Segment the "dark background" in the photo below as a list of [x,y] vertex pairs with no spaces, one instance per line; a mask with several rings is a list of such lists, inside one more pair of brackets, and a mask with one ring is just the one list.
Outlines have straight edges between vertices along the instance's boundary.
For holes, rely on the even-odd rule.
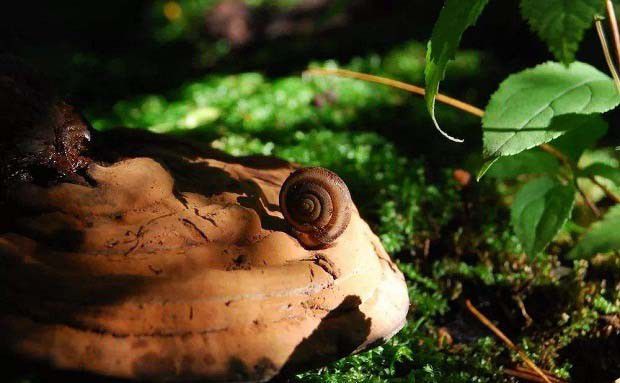
[[[372,51],[381,53],[400,43],[413,39],[424,41],[428,39],[442,4],[442,1],[400,0],[347,0],[343,10],[347,17],[346,22],[311,34],[292,34],[274,38],[258,38],[209,65],[197,64],[193,44],[186,40],[163,44],[155,42],[152,35],[156,26],[149,14],[154,4],[150,1],[107,0],[109,1],[87,1],[13,2],[4,6],[0,50],[19,55],[45,71],[60,85],[84,103],[110,101],[133,94],[165,90],[179,85],[186,79],[212,72],[234,72],[256,70],[273,75],[280,75],[304,69],[310,59],[335,59],[341,61]],[[529,29],[519,13],[517,0],[491,1],[475,28],[468,31],[464,37],[462,47],[491,51],[500,64],[490,72],[495,76],[488,81],[495,83],[511,72],[540,63],[553,58],[546,48]],[[594,30],[589,30],[577,58],[605,70],[605,64]],[[102,70],[104,66],[71,63],[71,57],[78,53],[98,57],[103,63],[125,69],[131,76],[112,73]],[[75,83],[75,75],[85,79],[79,88],[68,86]],[[206,42],[216,39],[206,31],[200,38]],[[266,55],[263,50],[270,50],[275,46],[279,48],[270,55]],[[87,72],[76,73],[77,68]]]

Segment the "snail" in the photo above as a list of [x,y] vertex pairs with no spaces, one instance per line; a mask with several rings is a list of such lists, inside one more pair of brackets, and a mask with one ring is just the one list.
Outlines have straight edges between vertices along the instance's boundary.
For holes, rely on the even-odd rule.
[[351,219],[352,201],[350,193],[345,183],[338,175],[331,171],[321,167],[299,168],[287,178],[281,189],[279,198],[281,211],[285,219],[291,226],[293,233],[302,244],[309,248],[320,248],[329,246],[345,231]]

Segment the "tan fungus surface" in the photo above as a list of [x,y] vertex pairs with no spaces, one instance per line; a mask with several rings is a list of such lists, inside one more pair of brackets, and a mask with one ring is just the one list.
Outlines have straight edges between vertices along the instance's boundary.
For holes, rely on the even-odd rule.
[[320,364],[363,349],[396,333],[404,323],[409,304],[405,282],[375,236],[354,208],[350,225],[333,246],[320,250],[305,250],[288,231],[277,206],[280,187],[294,167],[281,161],[266,167],[259,159],[205,158],[206,153],[190,148],[176,152],[163,145],[156,156],[131,157],[106,165],[91,164],[87,170],[90,186],[63,183],[52,187],[24,185],[14,194],[20,214],[10,231],[0,235],[0,252],[3,308],[0,314],[0,330],[10,350],[24,357],[42,360],[57,368],[84,371],[123,378],[198,379],[237,381],[263,381],[279,373]]

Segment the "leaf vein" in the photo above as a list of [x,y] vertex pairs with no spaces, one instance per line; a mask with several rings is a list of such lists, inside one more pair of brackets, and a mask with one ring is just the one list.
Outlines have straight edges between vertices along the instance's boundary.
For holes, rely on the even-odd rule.
[[[533,119],[537,117],[546,109],[550,107],[554,112],[554,116],[551,118],[556,117],[555,110],[551,107],[552,103],[556,101],[571,91],[596,80],[589,79],[581,82],[571,87],[566,89],[555,96],[545,105],[544,105],[524,122],[517,127],[506,139],[491,155],[491,157],[495,157],[497,153],[501,151],[517,134],[521,132],[523,128],[527,126]],[[582,111],[586,108],[584,107]]]

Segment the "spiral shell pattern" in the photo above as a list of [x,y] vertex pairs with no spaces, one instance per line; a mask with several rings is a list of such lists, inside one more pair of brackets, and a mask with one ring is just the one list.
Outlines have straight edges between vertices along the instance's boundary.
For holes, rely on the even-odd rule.
[[291,225],[293,233],[304,246],[311,248],[318,248],[325,247],[332,243],[347,229],[351,216],[352,202],[349,190],[343,180],[336,174],[326,169],[317,167],[299,169],[291,174],[284,183],[280,192],[280,207],[287,222]]

